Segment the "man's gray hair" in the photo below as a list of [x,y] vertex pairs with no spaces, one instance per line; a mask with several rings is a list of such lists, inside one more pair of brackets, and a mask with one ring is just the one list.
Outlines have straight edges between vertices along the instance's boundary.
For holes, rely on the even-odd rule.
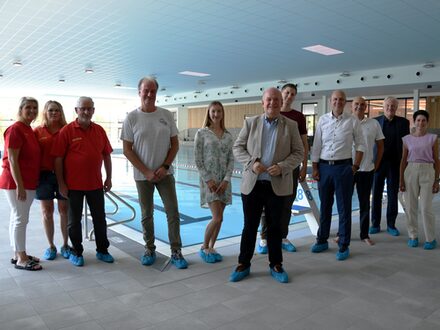
[[78,98],[77,103],[77,107],[80,107],[81,102],[86,100],[91,102],[93,105],[94,107],[94,102],[92,98],[90,97],[84,96],[82,96]]
[[155,77],[151,76],[147,76],[142,78],[141,78],[138,83],[138,91],[140,91],[140,88],[143,82],[148,81],[154,82],[158,91],[159,87],[159,85]]

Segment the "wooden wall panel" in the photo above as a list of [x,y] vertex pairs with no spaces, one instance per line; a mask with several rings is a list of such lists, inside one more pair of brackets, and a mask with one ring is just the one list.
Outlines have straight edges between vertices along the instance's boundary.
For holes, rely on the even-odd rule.
[[429,127],[432,128],[439,129],[440,127],[440,96],[437,96],[433,97],[428,97],[427,100],[426,109],[429,113],[430,117],[429,123]]
[[[260,103],[255,103],[253,104],[246,104],[228,105],[224,106],[225,110],[225,124],[226,128],[241,128],[243,124],[243,121],[246,116],[258,115],[263,113],[262,107]],[[188,109],[188,128],[200,128],[202,125],[205,117],[206,111],[206,107],[194,107]]]

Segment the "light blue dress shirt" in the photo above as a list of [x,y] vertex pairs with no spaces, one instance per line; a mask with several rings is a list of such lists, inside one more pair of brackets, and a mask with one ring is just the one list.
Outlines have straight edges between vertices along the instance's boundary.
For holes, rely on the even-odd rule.
[[[261,164],[265,166],[265,167],[269,167],[273,165],[272,163],[276,145],[276,140],[278,128],[278,118],[269,121],[265,115],[262,120],[263,120],[263,125],[261,146],[262,150],[261,151],[261,156],[260,160]],[[271,181],[271,176],[266,172],[259,174],[257,180],[266,180]]]

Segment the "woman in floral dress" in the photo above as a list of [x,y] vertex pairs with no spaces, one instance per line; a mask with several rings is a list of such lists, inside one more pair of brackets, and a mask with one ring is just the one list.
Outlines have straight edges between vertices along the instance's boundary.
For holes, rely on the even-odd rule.
[[222,104],[217,101],[213,101],[208,107],[203,127],[199,129],[195,137],[195,160],[200,176],[200,197],[201,207],[210,208],[212,215],[212,219],[207,226],[204,237],[204,241],[199,254],[204,261],[210,263],[214,263],[222,260],[222,256],[213,249],[222,223],[225,206],[232,203],[231,186],[231,179],[234,161],[232,150],[233,140],[232,135],[225,129],[224,120],[224,109]]

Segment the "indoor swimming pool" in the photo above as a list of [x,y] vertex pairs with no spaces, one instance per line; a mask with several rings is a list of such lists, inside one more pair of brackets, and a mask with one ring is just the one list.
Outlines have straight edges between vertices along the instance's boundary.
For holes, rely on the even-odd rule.
[[[193,149],[192,145],[182,145],[174,162],[176,187],[181,223],[181,233],[182,243],[184,247],[202,243],[205,228],[211,217],[209,209],[200,208],[199,191],[199,176],[194,160]],[[132,175],[132,166],[122,154],[116,152],[112,157],[113,165],[113,186],[112,191],[132,206],[136,211],[136,219],[124,225],[142,233],[140,209],[137,196],[137,192]],[[242,166],[235,162],[232,180],[232,205],[226,206],[222,227],[218,237],[219,240],[241,235],[243,224],[243,214],[240,193],[241,170]],[[166,217],[161,199],[156,189],[154,196],[154,211],[155,233],[156,239],[165,243],[169,243]],[[128,207],[121,206],[116,214],[107,216],[112,220],[120,221],[130,217],[132,213]],[[305,211],[300,199],[307,198],[300,188],[297,195],[297,199],[294,204],[294,210]],[[316,183],[309,182],[313,197],[319,208],[319,201]],[[291,224],[305,222],[305,217],[301,214],[291,218]],[[357,196],[353,197],[353,209],[357,209]],[[106,203],[107,210],[115,209],[110,203]],[[336,208],[332,211],[336,214]]]

